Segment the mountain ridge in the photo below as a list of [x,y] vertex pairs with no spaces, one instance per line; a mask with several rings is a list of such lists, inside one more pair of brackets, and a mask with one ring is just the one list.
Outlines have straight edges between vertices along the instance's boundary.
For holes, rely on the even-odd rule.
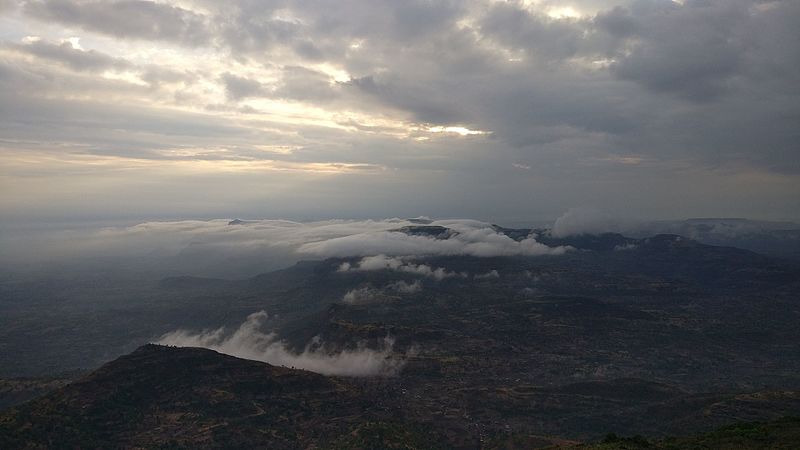
[[[387,384],[379,379],[364,380],[329,377],[305,371],[237,358],[207,349],[148,344],[105,365],[78,380],[30,402],[0,413],[0,448],[38,449],[43,448],[322,448],[340,449],[375,448],[428,449],[433,448],[574,448],[577,440],[539,433],[515,427],[495,430],[475,428],[470,414],[450,412],[425,418],[410,410],[402,380]],[[682,438],[619,438],[611,434],[598,444],[583,444],[577,448],[604,449],[674,448],[674,442],[703,446],[697,448],[728,448],[721,444],[733,442],[768,445],[772,448],[790,448],[793,437],[800,436],[800,421],[778,417],[776,422],[728,425],[719,430]],[[624,408],[635,397],[677,408],[688,401],[721,405],[731,401],[722,397],[689,395],[665,384],[636,379],[621,379],[606,383],[573,383],[558,387],[532,386],[508,395],[518,396],[537,395],[567,398],[577,402],[610,401]],[[769,396],[800,405],[800,393],[754,393],[754,398]],[[663,413],[652,409],[646,413],[658,415]],[[544,402],[543,408],[554,407]]]

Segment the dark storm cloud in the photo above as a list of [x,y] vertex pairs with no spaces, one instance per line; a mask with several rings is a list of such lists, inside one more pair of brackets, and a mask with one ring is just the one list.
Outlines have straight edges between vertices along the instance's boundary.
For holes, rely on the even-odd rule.
[[177,83],[192,83],[198,79],[198,75],[190,72],[170,69],[154,65],[148,65],[140,69],[141,71],[140,76],[142,80],[153,86],[158,86],[162,84]]
[[[40,142],[43,146],[57,149],[63,145],[72,145],[80,148],[81,153],[101,154],[135,158],[166,159],[158,150],[197,146],[202,142],[210,147],[219,146],[254,134],[251,130],[229,124],[222,124],[204,115],[188,113],[164,112],[153,108],[129,106],[122,111],[113,104],[104,104],[75,100],[38,99],[34,101],[20,94],[0,92],[0,131],[3,135],[30,142]],[[254,139],[268,139],[274,136],[267,132],[255,134]],[[3,79],[3,66],[0,64],[0,87]],[[31,88],[35,89],[36,84],[31,81]],[[8,71],[14,76],[21,75]]]
[[676,93],[694,101],[711,100],[729,90],[746,90],[766,82],[763,71],[768,67],[777,69],[779,73],[798,73],[798,60],[796,46],[800,39],[799,28],[790,24],[791,18],[800,18],[800,8],[796,2],[784,1],[755,2],[739,0],[725,1],[694,1],[681,4],[639,1],[629,8],[619,7],[598,16],[595,22],[599,28],[618,38],[628,40],[627,53],[618,55],[617,61],[611,66],[612,73],[622,79],[634,81],[654,91]]
[[265,87],[258,81],[228,73],[221,75],[221,79],[224,84],[228,98],[232,100],[238,100],[249,97],[259,96],[265,93]]
[[543,13],[536,14],[531,13],[514,3],[498,2],[491,7],[488,13],[481,22],[481,33],[515,49],[520,49],[530,53],[533,57],[544,61],[561,60],[577,55],[586,40],[587,25],[584,21],[554,20]]
[[[431,199],[430,205],[460,211],[452,204],[491,203],[456,214],[527,207],[507,201],[510,192],[546,192],[535,203],[556,212],[586,203],[625,203],[626,198],[657,210],[679,184],[707,204],[725,203],[755,210],[779,197],[780,209],[799,213],[800,203],[787,200],[798,190],[800,98],[800,3],[793,1],[701,0],[592,0],[523,2],[467,1],[240,1],[184,0],[178,5],[165,1],[31,0],[15,15],[43,28],[61,23],[67,34],[28,44],[14,43],[4,47],[27,51],[35,60],[6,62],[0,69],[0,87],[18,103],[41,106],[51,101],[58,112],[79,97],[90,104],[114,97],[114,104],[91,108],[82,116],[106,142],[77,131],[73,121],[49,117],[50,125],[40,133],[55,141],[60,131],[73,142],[91,141],[91,150],[129,156],[133,148],[167,139],[172,147],[179,143],[171,132],[139,118],[124,128],[128,105],[167,108],[163,116],[177,116],[187,147],[226,147],[219,153],[233,160],[263,158],[259,145],[283,149],[277,158],[297,163],[362,164],[385,168],[397,184],[380,192],[397,192],[397,198],[421,198],[420,193],[445,192],[461,199]],[[36,135],[37,122],[20,115],[25,126],[15,128],[10,112],[2,128],[29,138]],[[129,63],[116,59],[116,50],[158,48]],[[188,109],[211,116],[186,129],[183,115],[168,108]],[[73,36],[78,28],[86,51],[53,41]],[[366,210],[384,202],[377,197],[352,203]],[[753,180],[747,192],[725,180]],[[363,183],[341,184],[343,199],[349,186],[364,194]],[[125,76],[101,77],[107,69],[126,70]],[[762,197],[745,205],[736,199],[756,193]]]
[[328,75],[318,71],[299,66],[285,66],[280,71],[280,80],[269,84],[265,84],[258,80],[240,76],[230,73],[224,73],[220,78],[225,87],[226,94],[229,100],[236,101],[256,97],[267,97],[306,102],[313,104],[318,102],[325,103],[330,101],[339,96],[340,86]]
[[328,37],[339,36],[347,39],[366,38],[390,41],[402,46],[418,43],[451,27],[460,16],[467,11],[468,2],[461,2],[449,0],[435,2],[423,0],[412,0],[400,2],[389,0],[383,0],[368,2],[353,0],[338,1],[334,0],[320,0],[318,1],[301,1],[291,5],[304,15],[311,18],[315,34]]
[[28,15],[44,21],[52,21],[75,26],[123,38],[164,40],[193,45],[201,45],[207,43],[209,38],[207,31],[207,17],[185,9],[151,1],[137,0],[104,1],[56,0],[29,0],[24,3],[24,10]]
[[630,16],[630,12],[617,9],[599,21],[612,33],[634,39],[632,51],[612,66],[612,72],[620,78],[635,81],[655,91],[676,92],[690,99],[701,101],[710,99],[722,93],[726,88],[726,83],[742,70],[742,64],[750,45],[747,27],[749,16],[747,5],[733,1],[724,3],[688,2],[683,5],[641,5],[636,9],[637,16]]
[[58,44],[41,40],[37,40],[26,44],[8,44],[7,48],[57,62],[65,65],[77,71],[100,71],[108,69],[124,69],[131,68],[132,64],[121,58],[117,58],[95,50],[83,50],[76,48],[69,42],[65,42]]
[[17,0],[0,0],[0,13],[7,12],[5,11],[10,11],[16,8],[18,3]]
[[[202,3],[214,16],[212,21],[198,13],[161,4],[125,2],[115,9],[91,2],[65,1],[29,2],[25,9],[31,14],[50,17],[113,34],[194,44],[205,42],[224,43],[236,53],[253,56],[280,45],[308,59],[329,61],[352,69],[353,79],[337,86],[325,75],[300,66],[287,66],[281,82],[275,86],[228,72],[219,76],[231,100],[268,95],[312,103],[338,98],[337,105],[376,104],[410,113],[417,121],[433,123],[458,123],[492,131],[501,140],[519,148],[571,138],[578,134],[601,133],[628,145],[622,152],[666,151],[653,140],[688,135],[692,130],[659,128],[670,120],[673,101],[644,97],[627,83],[632,82],[658,94],[671,94],[694,102],[729,101],[739,93],[773,82],[767,94],[790,86],[797,64],[790,51],[780,51],[781,41],[791,42],[798,35],[787,18],[799,15],[793,2],[689,1],[682,5],[672,2],[640,1],[599,11],[598,15],[559,21],[514,2],[488,4],[436,2],[391,2],[378,4],[353,2],[235,2],[225,9]],[[606,58],[608,69],[570,66],[576,58],[585,65]],[[522,51],[526,60],[510,63],[502,51]],[[126,18],[129,28],[109,29],[103,26]],[[366,56],[346,49],[358,39]],[[467,17],[475,24],[467,30],[456,24]],[[715,160],[726,151],[717,149],[705,155]],[[197,31],[191,39],[185,38],[187,28]],[[135,25],[145,21],[153,25],[144,29]],[[702,148],[700,135],[691,147]],[[777,114],[793,118],[794,113],[786,111]]]
[[314,102],[326,102],[332,100],[339,95],[339,88],[329,76],[321,72],[298,66],[288,66],[282,69],[282,79],[274,94],[280,97],[294,100]]
[[[229,46],[235,58],[253,54],[263,57],[263,52],[276,45],[290,43],[300,31],[301,25],[292,21],[267,17],[264,10],[255,10],[251,12],[251,8],[242,9],[234,16],[223,16],[225,21],[219,24],[219,35],[220,41]],[[318,51],[312,42],[295,43],[295,47],[302,52],[310,55],[317,56]],[[266,14],[273,13],[267,9]]]
[[374,99],[388,107],[400,109],[412,113],[417,120],[424,122],[442,123],[461,122],[468,120],[458,100],[440,84],[447,84],[446,80],[437,81],[432,80],[428,83],[419,83],[420,80],[410,79],[401,75],[388,76],[384,79],[370,75],[362,77],[351,79],[346,85]]

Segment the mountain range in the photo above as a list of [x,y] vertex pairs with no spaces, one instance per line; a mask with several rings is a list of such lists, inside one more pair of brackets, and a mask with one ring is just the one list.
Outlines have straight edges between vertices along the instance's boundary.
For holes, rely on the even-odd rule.
[[[0,415],[0,447],[209,448],[379,448],[379,441],[396,448],[529,448],[595,442],[604,449],[743,438],[740,432],[723,427],[715,439],[707,437],[714,429],[741,422],[777,447],[796,437],[797,423],[783,418],[800,415],[800,264],[734,247],[708,245],[671,233],[638,239],[612,233],[556,237],[548,230],[495,228],[496,232],[519,242],[534,236],[537,242],[566,252],[533,256],[430,255],[425,257],[349,256],[302,262],[285,269],[242,280],[175,277],[155,281],[52,280],[50,284],[4,283],[1,365],[6,384],[5,405],[18,404]],[[402,234],[441,240],[452,239],[457,230],[422,223],[394,230]],[[48,385],[40,376],[72,371]],[[148,342],[174,343],[182,346],[142,345]],[[609,436],[647,436],[638,440]]]

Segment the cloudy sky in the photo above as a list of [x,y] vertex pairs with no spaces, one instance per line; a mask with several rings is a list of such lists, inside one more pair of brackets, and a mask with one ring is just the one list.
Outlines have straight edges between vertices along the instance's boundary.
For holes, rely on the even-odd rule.
[[799,219],[800,211],[800,1],[691,0],[437,1],[271,0],[0,0],[0,215],[8,221],[254,217],[303,219],[412,216],[469,217],[507,223],[555,218],[569,208],[588,207],[638,217],[743,216],[768,219]]

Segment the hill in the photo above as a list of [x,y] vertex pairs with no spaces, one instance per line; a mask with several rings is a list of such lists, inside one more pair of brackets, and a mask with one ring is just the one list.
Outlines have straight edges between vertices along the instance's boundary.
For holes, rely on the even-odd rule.
[[[301,418],[280,445],[315,442],[363,447],[368,436],[394,436],[401,441],[444,442],[447,447],[472,448],[516,436],[534,436],[538,446],[562,440],[595,442],[610,432],[626,435],[642,434],[650,439],[704,432],[736,422],[769,421],[800,414],[799,308],[800,272],[796,263],[734,248],[710,246],[672,234],[640,239],[608,234],[556,239],[573,249],[560,255],[482,257],[453,255],[419,257],[339,258],[303,262],[289,268],[238,281],[186,277],[126,284],[8,286],[0,317],[0,369],[8,377],[99,365],[176,330],[191,338],[180,345],[214,347],[242,357],[341,374],[373,374],[381,371],[325,371],[324,365],[306,365],[308,357],[350,364],[336,355],[368,350],[404,363],[396,377],[334,378],[302,371],[297,377],[337,387],[308,394],[323,396],[320,404],[293,393],[284,401],[291,411],[308,411],[337,426],[309,435],[301,427],[315,423]],[[191,438],[188,445],[215,445],[223,423],[248,425],[257,411],[251,403],[264,388],[262,362],[235,362],[236,374],[255,381],[230,385],[226,369],[188,373],[169,359],[146,347],[57,392],[7,414],[14,437],[25,439],[25,417],[35,417],[47,434],[66,417],[86,415],[79,398],[94,399],[86,411],[98,411],[88,423],[73,424],[75,439],[111,439],[94,427],[104,419],[103,411],[116,410],[151,384],[197,402],[188,404],[166,397],[131,406],[141,417],[125,413],[105,427],[128,439],[156,439],[143,430],[161,430],[154,447]],[[422,226],[396,230],[400,233],[433,234],[444,240],[453,238],[447,230]],[[181,424],[168,425],[194,407],[209,415]],[[112,404],[93,393],[132,388],[135,394],[114,394]],[[199,354],[170,348],[188,368]],[[230,442],[248,442],[257,435],[231,433]],[[535,231],[504,230],[520,241]],[[218,386],[195,392],[184,386],[191,385]],[[234,393],[230,404],[218,395],[216,391]],[[342,403],[336,412],[314,407]],[[192,431],[188,437],[178,432],[183,426]],[[246,384],[254,390],[236,391]],[[162,416],[159,423],[144,420]],[[128,387],[128,379],[142,382]]]
[[[333,445],[334,441],[369,422],[377,423],[388,418],[379,408],[380,404],[366,400],[363,390],[345,381],[308,372],[240,359],[199,348],[181,348],[147,345],[104,366],[76,382],[59,389],[41,398],[9,410],[0,417],[0,448],[305,448],[320,444]],[[409,424],[404,424],[402,440],[415,428]]]
[[[328,377],[304,371],[236,358],[205,349],[146,345],[47,395],[0,414],[0,448],[36,449],[55,448],[320,448],[343,449],[382,448],[419,449],[444,448],[516,448],[657,449],[790,448],[800,435],[800,420],[787,418],[771,422],[741,423],[698,435],[666,438],[621,438],[611,434],[596,443],[575,445],[574,441],[534,433],[536,426],[492,430],[477,423],[469,414],[424,412],[427,400],[407,393],[390,380],[363,380]],[[552,398],[560,396],[562,403],[611,401],[624,408],[635,398],[652,402],[667,402],[672,409],[689,397],[669,387],[640,380],[618,380],[611,383],[575,383],[553,389],[531,387],[504,394],[509,401],[527,397],[554,420],[559,420]],[[502,409],[496,409],[495,421],[508,420]],[[534,413],[527,420],[542,420]],[[703,403],[708,399],[695,399],[688,402]],[[659,411],[652,409],[644,413],[658,415]],[[485,397],[484,390],[473,393]]]
[[593,444],[584,444],[572,447],[576,450],[723,450],[737,449],[758,450],[795,450],[800,440],[800,418],[794,417],[787,417],[769,422],[746,422],[733,424],[705,433],[694,435],[652,440],[639,436],[631,437],[619,437],[614,434],[608,435],[602,442]]

